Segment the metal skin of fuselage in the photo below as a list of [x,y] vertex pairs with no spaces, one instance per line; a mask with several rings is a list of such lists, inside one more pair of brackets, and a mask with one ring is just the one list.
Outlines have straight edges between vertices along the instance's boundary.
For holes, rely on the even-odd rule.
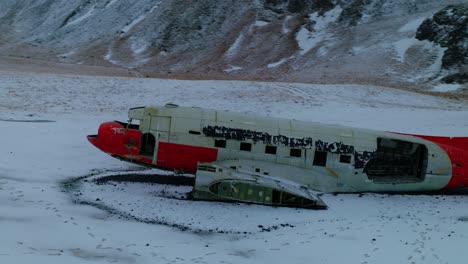
[[[231,170],[255,177],[265,177],[283,180],[319,192],[336,192],[345,193],[368,192],[408,192],[461,190],[468,191],[468,137],[441,137],[395,133],[301,121],[257,116],[247,114],[196,108],[184,107],[169,104],[159,107],[138,107],[129,110],[129,122],[125,123],[114,121],[101,124],[96,135],[88,136],[88,140],[99,149],[115,157],[132,162],[154,166],[160,168],[197,174],[199,164],[212,164],[227,169],[210,177],[213,181],[233,178],[226,170]],[[199,187],[200,193],[208,192],[209,181],[204,189]],[[399,177],[398,173],[412,175]]]

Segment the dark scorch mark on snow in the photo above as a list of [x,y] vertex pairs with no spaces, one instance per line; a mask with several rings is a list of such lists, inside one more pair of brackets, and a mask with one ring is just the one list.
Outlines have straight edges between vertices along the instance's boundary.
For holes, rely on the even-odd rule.
[[42,123],[55,122],[57,121],[51,120],[28,120],[12,119],[1,119],[0,117],[0,121],[9,122],[18,122],[35,123]]
[[[91,174],[66,180],[60,183],[63,191],[64,192],[69,193],[72,198],[72,202],[78,204],[92,206],[119,218],[129,220],[150,224],[155,224],[167,226],[175,228],[181,231],[187,231],[199,234],[225,233],[230,234],[241,234],[245,235],[253,232],[248,232],[224,230],[218,228],[204,229],[194,228],[190,226],[190,223],[186,225],[168,221],[163,217],[157,218],[140,217],[125,211],[119,210],[109,205],[103,203],[100,198],[93,200],[82,197],[81,189],[83,188],[83,184],[99,184],[110,183],[110,181],[125,181],[126,178],[131,182],[137,182],[136,179],[139,179],[141,182],[150,184],[154,183],[154,178],[159,176],[168,177],[176,177],[178,176],[139,174],[113,175],[107,175],[100,178],[90,180],[89,178],[99,175],[91,172]],[[181,183],[176,179],[176,186]],[[153,178],[152,180],[143,179],[145,178]],[[167,182],[167,178],[163,181]]]
[[[252,231],[241,231],[227,230],[217,227],[205,229],[191,227],[192,223],[177,223],[169,221],[163,217],[141,217],[126,211],[123,211],[115,208],[109,204],[105,204],[100,198],[89,198],[83,197],[82,188],[87,184],[108,184],[112,185],[116,182],[138,182],[148,184],[166,184],[182,186],[189,184],[194,178],[183,176],[170,175],[148,174],[139,174],[135,173],[108,175],[99,176],[99,174],[109,172],[109,170],[93,172],[87,175],[68,179],[60,183],[62,191],[69,194],[73,203],[78,204],[92,206],[120,219],[124,219],[134,221],[150,224],[155,224],[167,226],[175,228],[181,231],[191,232],[199,235],[220,234],[249,235],[253,233]],[[278,230],[282,228],[294,228],[294,225],[287,223],[281,223],[271,226],[258,225],[259,232],[269,232]],[[173,197],[161,196],[166,198],[180,200],[191,200],[190,196],[184,197]],[[160,180],[156,178],[161,177]]]
[[193,186],[195,183],[195,179],[194,177],[167,175],[154,174],[150,175],[146,174],[120,174],[116,175],[104,176],[94,180],[98,184],[103,184],[107,183],[111,181],[120,182],[129,182],[150,183],[161,184],[181,186]]
[[[131,174],[123,175],[108,175],[95,179],[88,179],[98,175],[92,172],[91,174],[73,178],[61,182],[62,191],[70,194],[74,203],[84,205],[92,206],[106,212],[111,215],[113,215],[121,219],[131,220],[151,224],[157,224],[174,227],[182,231],[191,231],[195,233],[207,232],[205,230],[197,229],[192,229],[191,227],[175,223],[170,222],[164,219],[140,217],[134,215],[128,212],[122,211],[112,207],[112,206],[104,204],[99,198],[94,200],[83,198],[81,190],[83,188],[83,184],[103,184],[113,180],[120,181],[127,177]],[[142,174],[140,178],[147,177],[154,177],[159,175],[154,175]],[[168,175],[160,175],[164,177]],[[134,177],[137,174],[133,174]],[[133,179],[132,182],[136,182]]]

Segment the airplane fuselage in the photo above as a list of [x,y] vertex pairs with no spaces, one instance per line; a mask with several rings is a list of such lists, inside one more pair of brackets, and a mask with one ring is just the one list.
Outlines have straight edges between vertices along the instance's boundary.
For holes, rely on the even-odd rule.
[[[285,119],[257,116],[250,114],[184,107],[169,104],[161,107],[143,107],[129,109],[129,123],[109,122],[101,124],[97,135],[88,136],[89,141],[103,151],[118,158],[133,162],[195,174],[199,165],[203,163],[213,164],[252,175],[281,179],[298,184],[319,192],[406,192],[468,189],[468,137],[453,138],[403,134]],[[231,176],[225,175],[219,177],[226,179]]]

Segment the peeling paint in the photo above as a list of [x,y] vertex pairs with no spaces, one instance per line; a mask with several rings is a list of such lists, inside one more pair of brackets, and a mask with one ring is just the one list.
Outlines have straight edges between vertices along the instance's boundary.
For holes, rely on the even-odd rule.
[[299,138],[293,138],[282,135],[278,135],[274,136],[267,133],[235,128],[231,128],[220,126],[208,126],[203,128],[203,134],[209,137],[223,138],[227,140],[232,139],[232,140],[245,141],[250,140],[256,143],[260,142],[267,145],[280,145],[290,147],[296,147],[309,148],[309,149],[313,147],[313,140],[311,137]]
[[[278,145],[295,148],[300,147],[307,149],[310,149],[314,147],[314,142],[311,137],[297,138],[293,138],[282,135],[274,136],[266,132],[260,132],[237,128],[232,128],[221,126],[207,126],[202,129],[204,135],[209,137],[222,138],[228,140],[232,140],[245,141],[250,140],[255,143],[259,142],[268,145]],[[376,151],[364,151],[361,153],[355,150],[354,146],[345,144],[341,142],[327,142],[320,140],[315,140],[315,149],[318,151],[324,151],[335,154],[349,154],[354,155],[355,160],[354,169],[362,169],[369,160],[375,157]]]
[[345,143],[339,142],[335,142],[331,143],[327,142],[324,142],[320,140],[316,140],[315,143],[316,150],[320,151],[324,151],[336,154],[354,154],[354,146],[343,144]]
[[125,130],[127,129],[124,128],[114,127],[112,128],[114,135],[119,134],[125,134]]
[[356,151],[354,152],[355,162],[355,166],[354,164],[355,169],[360,169],[364,168],[367,163],[368,163],[370,159],[374,158],[376,154],[376,151],[364,151],[361,153],[360,153]]

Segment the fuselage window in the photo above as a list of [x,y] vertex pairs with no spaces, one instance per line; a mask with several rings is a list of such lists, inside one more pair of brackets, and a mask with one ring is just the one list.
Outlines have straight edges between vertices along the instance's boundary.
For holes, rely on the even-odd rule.
[[201,135],[201,132],[192,130],[191,131],[190,129],[189,134],[200,135]]
[[251,147],[252,147],[251,143],[249,143],[241,142],[240,146],[240,150],[243,151],[251,151]]
[[215,147],[220,148],[226,148],[226,140],[215,140]]
[[129,129],[138,130],[140,125],[140,120],[136,119],[130,119],[127,125],[127,129]]
[[277,147],[275,146],[268,146],[268,144],[265,148],[265,153],[267,154],[271,154],[275,155],[277,152]]
[[302,153],[301,149],[297,149],[293,148],[290,151],[290,156],[293,157],[301,157]]
[[347,164],[351,163],[351,156],[349,155],[340,155],[340,163],[349,163]]
[[315,151],[314,156],[313,165],[317,166],[321,166],[325,167],[326,166],[327,156],[327,152],[321,151]]
[[155,143],[155,136],[150,133],[146,133],[142,135],[141,140],[140,155],[152,157],[154,155]]

